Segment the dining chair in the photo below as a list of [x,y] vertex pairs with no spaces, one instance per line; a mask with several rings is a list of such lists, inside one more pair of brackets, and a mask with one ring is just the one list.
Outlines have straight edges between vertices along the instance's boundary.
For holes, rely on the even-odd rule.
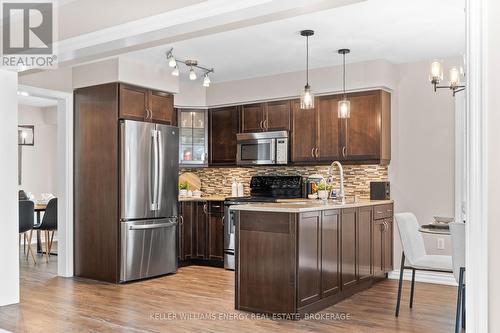
[[412,308],[413,304],[415,289],[415,273],[417,270],[439,272],[452,273],[452,260],[451,256],[439,255],[431,255],[427,254],[422,236],[419,230],[419,224],[416,217],[413,213],[397,213],[395,218],[398,228],[403,250],[401,260],[399,283],[395,317],[399,316],[400,305],[402,289],[403,275],[405,269],[412,269],[412,275],[410,297],[409,307]]
[[[19,200],[19,235],[24,234],[25,245],[26,247],[26,237],[28,242],[27,253],[25,250],[26,256],[26,260],[28,260],[30,253],[35,264],[36,264],[36,261],[33,250],[31,247],[31,243],[33,231],[34,223],[34,202],[30,200]],[[29,232],[28,238],[25,236]]]
[[465,328],[465,252],[465,223],[450,223],[450,228],[452,247],[452,260],[454,277],[458,284],[458,289],[456,313],[455,332],[458,333],[460,330],[460,322],[462,323],[462,327]]
[[37,230],[44,231],[45,237],[45,246],[46,260],[48,263],[53,241],[54,234],[57,229],[57,198],[52,198],[48,203],[44,214],[41,223],[34,226],[33,229]]

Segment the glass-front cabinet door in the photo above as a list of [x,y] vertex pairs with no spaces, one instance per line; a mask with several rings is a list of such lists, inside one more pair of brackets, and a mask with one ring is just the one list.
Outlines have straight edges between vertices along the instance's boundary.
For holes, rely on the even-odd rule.
[[207,166],[208,162],[208,110],[190,109],[179,109],[180,146],[179,155],[179,161],[180,165],[185,167],[202,166]]

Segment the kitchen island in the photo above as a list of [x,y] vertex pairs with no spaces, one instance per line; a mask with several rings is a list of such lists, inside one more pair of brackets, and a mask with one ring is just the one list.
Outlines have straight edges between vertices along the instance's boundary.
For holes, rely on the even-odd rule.
[[235,309],[261,313],[278,314],[304,314],[319,311],[340,301],[362,290],[370,288],[377,280],[385,278],[387,273],[393,269],[393,201],[369,201],[349,204],[323,203],[315,201],[251,204],[232,206],[236,226]]

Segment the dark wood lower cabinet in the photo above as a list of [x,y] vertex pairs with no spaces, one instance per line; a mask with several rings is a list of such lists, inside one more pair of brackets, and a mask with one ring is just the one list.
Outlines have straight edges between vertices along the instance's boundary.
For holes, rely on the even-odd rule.
[[[382,220],[374,220],[374,206],[370,205],[360,207],[309,212],[305,213],[285,213],[253,211],[237,211],[235,215],[236,223],[236,309],[255,312],[304,314],[321,310],[373,285],[376,280],[373,275],[392,268],[392,239],[392,205],[384,205],[385,214]],[[384,232],[376,227],[383,225]],[[378,211],[381,206],[375,206]]]
[[178,239],[179,249],[179,253],[178,257],[180,261],[201,261],[206,262],[211,261],[222,266],[223,260],[223,202],[205,202],[187,201],[180,203],[180,223]]
[[333,295],[340,291],[340,260],[339,256],[340,250],[340,243],[339,239],[340,233],[340,210],[329,210],[322,212],[321,225],[321,297],[325,297]]
[[321,211],[301,214],[299,218],[297,232],[298,230],[298,306],[300,307],[319,300],[321,295],[321,232]]
[[363,280],[371,278],[373,273],[372,270],[372,235],[373,207],[362,207],[358,209],[357,238],[357,270],[358,280]]
[[387,273],[393,270],[393,226],[392,205],[381,205],[375,207],[374,211],[375,219],[373,222],[372,250],[373,254],[373,275],[378,276],[383,276]]
[[341,260],[342,264],[341,269],[342,288],[344,289],[357,284],[357,267],[356,263],[357,247],[356,237],[357,221],[357,210],[353,208],[342,210],[341,227],[341,252],[342,256]]

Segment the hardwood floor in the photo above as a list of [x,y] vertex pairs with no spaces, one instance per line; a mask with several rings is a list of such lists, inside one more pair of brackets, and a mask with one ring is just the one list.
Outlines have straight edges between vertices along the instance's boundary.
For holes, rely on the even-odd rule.
[[[114,285],[76,278],[62,278],[56,276],[56,257],[51,256],[49,265],[42,260],[36,266],[25,260],[21,251],[21,303],[0,308],[0,328],[14,332],[213,332],[269,332],[281,330],[293,332],[453,332],[456,295],[456,287],[417,283],[413,310],[408,308],[409,284],[405,283],[400,317],[395,319],[394,311],[398,283],[393,280],[382,281],[370,289],[352,297],[321,312],[316,316],[330,316],[330,319],[311,319],[298,321],[259,319],[251,319],[251,314],[234,310],[234,273],[218,268],[194,266],[180,268],[177,274],[124,285]],[[212,316],[236,316],[236,319],[213,320]],[[334,317],[342,314],[349,314],[350,318],[343,320]],[[192,319],[182,318],[184,314]]]

